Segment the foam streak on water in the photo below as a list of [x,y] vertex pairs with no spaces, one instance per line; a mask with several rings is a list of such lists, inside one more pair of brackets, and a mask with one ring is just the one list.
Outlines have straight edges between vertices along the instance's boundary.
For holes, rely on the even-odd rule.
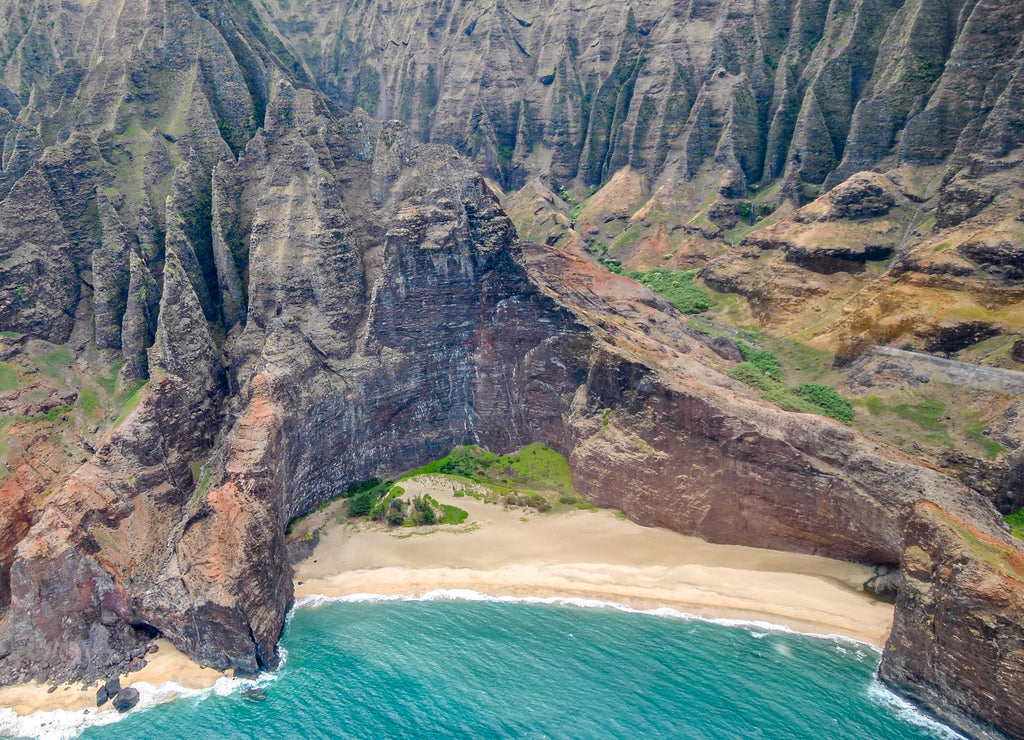
[[967,738],[949,727],[933,719],[924,713],[913,704],[891,691],[875,678],[868,687],[867,694],[870,699],[907,722],[933,732],[936,736],[945,740],[968,740]]
[[221,677],[210,689],[189,689],[173,681],[155,685],[145,682],[130,684],[139,691],[139,702],[130,712],[123,714],[113,711],[98,712],[92,709],[77,711],[60,710],[36,712],[26,716],[19,716],[8,708],[0,708],[0,737],[29,737],[44,740],[66,740],[77,737],[87,729],[109,725],[136,714],[143,713],[161,704],[179,699],[201,699],[211,695],[228,696],[243,688],[262,688],[277,678],[274,674],[264,674],[256,679]]
[[457,601],[536,605],[562,606],[591,609],[610,609],[626,613],[637,614],[688,621],[693,620],[722,626],[758,630],[763,630],[763,634],[751,632],[753,636],[775,633],[796,635],[852,645],[861,650],[868,650],[880,656],[880,651],[873,645],[844,635],[800,632],[785,626],[759,620],[749,620],[701,617],[668,607],[659,607],[651,609],[637,609],[617,602],[573,597],[529,597],[493,596],[471,589],[436,589],[419,596],[388,595],[368,593],[360,593],[336,597],[313,594],[298,600],[288,617],[289,621],[297,609],[318,607],[334,603],[371,603],[401,601]]
[[963,740],[883,688],[875,677],[879,654],[872,646],[838,635],[816,640],[764,621],[705,620],[673,609],[636,610],[621,604],[587,599],[493,597],[469,590],[437,590],[416,598],[363,593],[334,599],[315,595],[300,600],[289,616],[283,643],[289,658],[278,673],[255,682],[223,678],[214,689],[198,693],[175,685],[141,686],[141,705],[123,718],[113,713],[41,713],[20,719],[0,710],[0,730],[7,734],[49,738],[187,740],[359,738],[679,738],[683,740],[731,740],[742,737],[787,740]]

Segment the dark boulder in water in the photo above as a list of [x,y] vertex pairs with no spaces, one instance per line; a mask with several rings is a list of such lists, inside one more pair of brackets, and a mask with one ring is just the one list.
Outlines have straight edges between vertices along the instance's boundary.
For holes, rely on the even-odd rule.
[[246,701],[257,703],[265,702],[267,698],[264,689],[260,688],[249,688],[244,692],[243,697]]
[[120,690],[113,699],[113,706],[119,712],[123,713],[127,712],[138,704],[140,697],[139,693],[135,688],[128,687]]

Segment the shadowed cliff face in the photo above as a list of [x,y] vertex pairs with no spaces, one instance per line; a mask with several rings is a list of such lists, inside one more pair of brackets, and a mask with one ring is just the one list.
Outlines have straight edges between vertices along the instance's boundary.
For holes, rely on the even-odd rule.
[[749,398],[737,385],[708,368],[713,353],[688,331],[663,301],[636,283],[593,267],[581,257],[531,246],[525,256],[510,223],[483,182],[449,149],[411,145],[401,130],[331,113],[317,94],[280,82],[273,92],[265,123],[236,162],[222,160],[214,180],[222,220],[235,219],[246,249],[239,273],[246,275],[247,312],[217,348],[220,327],[210,324],[177,244],[167,240],[157,321],[142,401],[49,501],[15,554],[4,669],[11,679],[55,671],[63,677],[99,674],[136,652],[151,626],[206,663],[247,672],[276,665],[275,646],[292,593],[282,531],[288,520],[337,494],[347,483],[416,466],[468,442],[505,452],[539,440],[567,454],[580,489],[596,502],[618,506],[638,519],[721,541],[783,548],[872,562],[894,562],[899,558],[903,520],[912,503],[925,496],[960,516],[994,527],[995,515],[956,483],[826,420],[789,414]]
[[[705,277],[712,288],[746,297],[756,320],[773,334],[801,333],[847,360],[875,343],[929,348],[978,320],[1005,337],[1024,332],[1019,242],[1024,238],[1022,79],[1024,15],[1019,3],[990,0],[856,0],[852,2],[738,0],[553,3],[351,2],[344,0],[259,1],[262,14],[284,36],[324,92],[347,108],[361,106],[378,118],[401,118],[419,140],[450,144],[513,195],[505,203],[522,235],[537,242],[586,244],[591,253],[634,269],[699,267],[711,262]],[[815,199],[845,198],[838,209]],[[829,312],[840,301],[851,310]]]
[[[18,108],[0,211],[0,269],[12,270],[0,285],[4,359],[26,363],[36,344],[69,359],[73,406],[53,390],[51,424],[88,422],[55,464],[48,445],[23,440],[26,458],[48,463],[37,481],[17,469],[5,483],[0,544],[5,620],[0,642],[0,680],[101,678],[141,657],[156,631],[205,664],[250,673],[277,665],[276,644],[293,594],[283,532],[287,522],[361,479],[403,472],[470,442],[501,452],[542,441],[568,456],[577,487],[595,502],[619,507],[637,520],[719,540],[879,563],[904,560],[905,525],[922,498],[1014,551],[991,507],[958,482],[824,418],[780,412],[713,369],[721,360],[663,299],[626,278],[595,267],[579,251],[523,244],[485,181],[448,146],[418,145],[406,126],[343,113],[291,69],[291,60],[245,3],[165,1],[140,4],[1,3],[0,10],[22,34],[4,68],[4,103]],[[933,653],[946,683],[921,670],[900,685],[955,692],[985,720],[1008,727],[1002,700],[992,701],[963,672],[959,657]],[[118,378],[135,392],[118,412],[91,422],[84,397],[92,377]],[[990,671],[1007,670],[1013,657],[1000,650],[979,653]],[[1021,634],[1020,614],[1010,614],[999,627],[1007,645]],[[19,388],[4,397],[5,410],[29,403]],[[907,652],[895,641],[885,660],[896,667]],[[92,65],[84,38],[105,50]],[[982,558],[970,566],[983,577],[992,566]]]
[[707,168],[738,190],[784,178],[791,193],[806,185],[835,184],[894,155],[907,164],[933,165],[978,149],[1001,158],[1020,142],[1020,112],[1013,110],[1020,64],[1016,55],[1024,22],[1019,6],[995,0],[856,0],[852,2],[747,0],[607,2],[581,4],[568,0],[537,5],[513,0],[490,3],[347,2],[343,0],[260,1],[261,8],[293,46],[325,93],[348,108],[361,106],[380,119],[403,119],[420,139],[450,144],[469,155],[479,169],[515,189],[535,175],[600,185],[626,164],[644,173],[650,183],[681,185]]

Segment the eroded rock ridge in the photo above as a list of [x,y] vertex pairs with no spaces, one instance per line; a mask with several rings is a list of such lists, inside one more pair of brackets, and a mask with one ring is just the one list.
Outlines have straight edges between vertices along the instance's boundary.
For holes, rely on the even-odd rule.
[[[67,3],[5,1],[0,14],[8,24],[0,98],[5,143],[0,185],[0,342],[17,387],[3,395],[4,410],[17,415],[11,468],[0,489],[1,679],[96,679],[141,660],[148,640],[162,634],[202,663],[247,674],[277,666],[276,646],[293,593],[283,530],[289,520],[334,496],[352,481],[402,472],[471,442],[499,452],[542,441],[568,456],[579,491],[638,520],[725,542],[774,547],[905,568],[898,627],[886,653],[883,676],[933,707],[953,696],[954,717],[1020,734],[1013,715],[1022,614],[988,595],[1018,593],[1020,551],[988,502],[949,476],[824,418],[780,411],[721,373],[722,349],[688,327],[668,303],[637,283],[594,266],[580,251],[523,243],[486,182],[449,146],[420,144],[407,126],[343,112],[314,86],[292,54],[244,0]],[[943,565],[948,548],[926,562],[923,512],[938,512],[956,536],[978,536],[1000,556],[969,559],[971,577],[950,582]],[[85,392],[103,386],[126,388],[123,408],[101,419]],[[980,610],[985,634],[955,619],[930,633],[919,628],[949,610]],[[967,655],[980,671],[1001,675],[1000,692],[989,692],[967,672]],[[638,40],[655,31],[633,18]]]

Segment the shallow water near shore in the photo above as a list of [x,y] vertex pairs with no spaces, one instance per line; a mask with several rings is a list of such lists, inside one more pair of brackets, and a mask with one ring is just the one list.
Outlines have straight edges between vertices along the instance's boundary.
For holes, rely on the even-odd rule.
[[276,680],[230,693],[180,698],[128,716],[116,724],[86,729],[79,737],[98,740],[131,738],[207,740],[233,738],[573,738],[777,738],[789,740],[830,738],[911,740],[958,737],[889,694],[874,678],[879,656],[872,648],[846,639],[813,638],[758,624],[726,624],[686,618],[665,610],[659,616],[614,609],[487,599],[455,600],[443,593],[433,599],[349,598],[338,600],[312,599],[292,614],[283,642],[288,657]]

